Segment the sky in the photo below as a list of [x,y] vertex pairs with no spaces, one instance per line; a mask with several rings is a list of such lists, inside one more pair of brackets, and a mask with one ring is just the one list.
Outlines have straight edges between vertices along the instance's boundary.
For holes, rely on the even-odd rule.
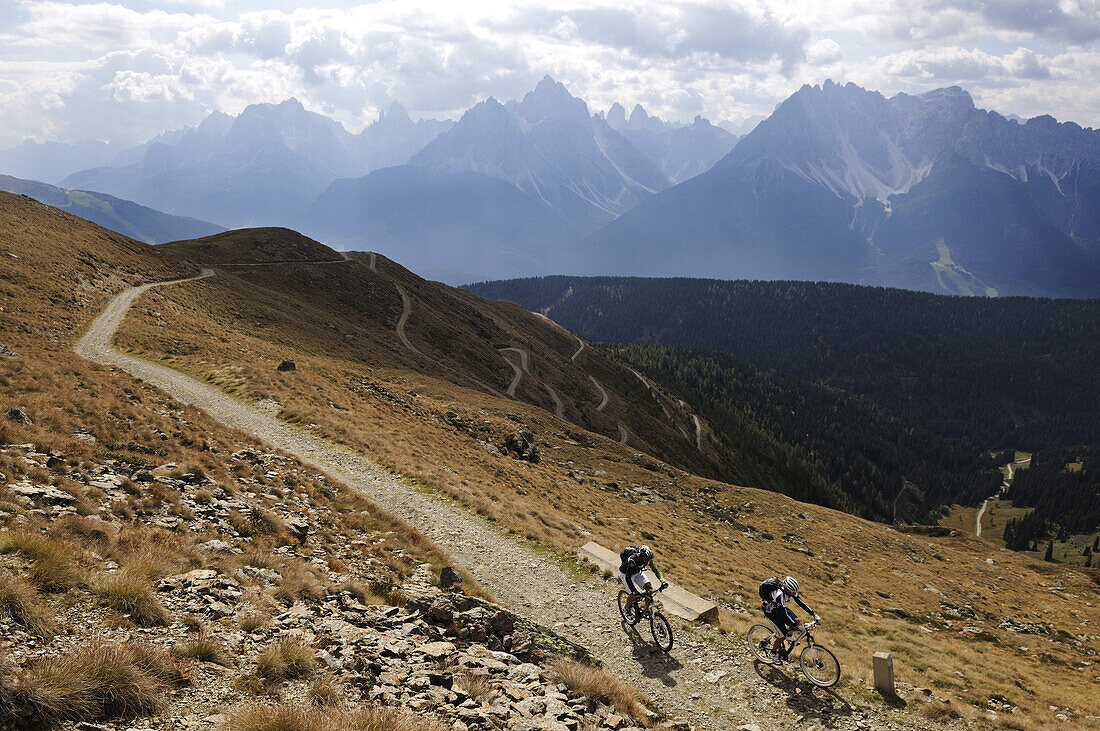
[[25,141],[100,140],[122,145],[139,143],[162,131],[196,124],[214,109],[236,114],[249,104],[294,98],[358,131],[396,99],[415,117],[454,118],[483,98],[518,99],[548,73],[599,112],[617,100],[629,110],[637,103],[664,119],[689,120],[698,114],[742,127],[752,124],[805,83],[850,82],[891,95],[958,84],[972,93],[978,106],[1024,117],[1046,114],[1091,127],[1100,123],[1100,0],[541,0],[465,2],[461,0],[380,0],[376,2],[249,0],[0,0],[0,149]]

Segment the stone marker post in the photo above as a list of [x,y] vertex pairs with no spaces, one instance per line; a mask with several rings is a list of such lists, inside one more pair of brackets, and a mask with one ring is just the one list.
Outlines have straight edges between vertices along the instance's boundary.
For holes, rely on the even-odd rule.
[[873,656],[873,665],[874,683],[875,689],[885,696],[892,696],[896,695],[894,680],[894,675],[892,657],[890,653],[884,652],[876,652]]

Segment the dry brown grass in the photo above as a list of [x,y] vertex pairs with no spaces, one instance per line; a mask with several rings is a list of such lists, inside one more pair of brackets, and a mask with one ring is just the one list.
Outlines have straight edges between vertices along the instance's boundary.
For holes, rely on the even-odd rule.
[[325,674],[313,680],[306,694],[306,698],[312,705],[327,707],[338,707],[343,705],[345,701],[340,681],[331,675]]
[[247,633],[251,633],[257,630],[268,626],[271,620],[269,616],[259,612],[250,612],[241,616],[237,622],[238,628]]
[[230,714],[226,727],[227,731],[444,731],[445,727],[438,722],[403,710],[383,708],[346,709],[317,707],[313,708],[282,705],[272,707],[256,704],[239,708]]
[[285,638],[261,652],[256,661],[257,665],[256,675],[267,680],[284,680],[311,677],[316,667],[316,661],[313,649],[302,640],[295,638]]
[[278,570],[282,577],[274,591],[274,597],[288,604],[298,600],[319,600],[325,596],[324,587],[311,568],[302,562],[289,562],[284,566],[280,566]]
[[51,639],[56,632],[56,617],[38,599],[34,587],[18,576],[2,572],[0,576],[0,616],[9,619],[45,641]]
[[208,636],[202,635],[196,638],[180,644],[173,648],[173,652],[176,656],[202,662],[212,663],[225,667],[232,666],[224,647],[219,641]]
[[646,720],[643,703],[637,691],[617,677],[605,670],[571,660],[559,659],[552,666],[564,685],[577,693],[612,705],[620,713],[641,722]]
[[84,581],[84,574],[74,551],[70,545],[54,538],[42,535],[36,532],[22,530],[0,534],[0,553],[14,553],[30,561],[28,572],[30,580],[41,590],[51,592],[63,592],[82,585]]
[[186,683],[185,678],[167,653],[146,644],[131,642],[119,645],[93,644],[76,650],[70,654],[42,659],[13,674],[1,673],[5,678],[0,690],[0,726],[19,728],[50,728],[64,721],[94,721],[150,715],[162,707],[168,690]]
[[167,625],[168,615],[153,592],[146,576],[124,569],[103,576],[94,583],[93,590],[104,604],[130,619],[135,624],[142,627]]
[[476,672],[468,667],[459,673],[455,679],[460,687],[465,691],[470,698],[479,703],[489,703],[495,698],[500,690],[492,684],[487,673],[483,672]]

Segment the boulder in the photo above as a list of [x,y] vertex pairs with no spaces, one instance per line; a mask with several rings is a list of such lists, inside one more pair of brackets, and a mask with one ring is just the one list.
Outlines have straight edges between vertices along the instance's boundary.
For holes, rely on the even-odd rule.
[[535,441],[534,434],[527,426],[524,426],[514,432],[505,440],[505,448],[522,460],[537,463],[541,461],[541,453]]
[[292,371],[296,370],[296,365],[294,361],[290,360],[283,360],[277,367],[277,371]]

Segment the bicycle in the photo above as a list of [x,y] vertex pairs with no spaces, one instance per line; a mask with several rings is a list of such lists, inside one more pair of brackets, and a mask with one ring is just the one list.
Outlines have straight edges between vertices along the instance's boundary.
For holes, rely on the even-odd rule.
[[[799,655],[799,664],[810,682],[820,687],[831,687],[839,681],[841,672],[839,661],[832,652],[816,643],[811,632],[821,622],[817,620],[802,626],[798,635],[784,643],[785,656],[789,657],[797,645],[805,638],[808,644]],[[777,633],[774,627],[762,624],[755,624],[748,630],[747,637],[750,650],[760,661],[770,665],[777,666],[783,664],[783,659],[771,650]]]
[[655,644],[663,651],[667,653],[671,651],[674,639],[671,627],[667,619],[655,605],[654,596],[662,589],[645,591],[640,593],[628,612],[626,608],[626,601],[630,594],[624,590],[620,590],[618,596],[618,606],[622,619],[633,626],[648,615],[651,632]]

